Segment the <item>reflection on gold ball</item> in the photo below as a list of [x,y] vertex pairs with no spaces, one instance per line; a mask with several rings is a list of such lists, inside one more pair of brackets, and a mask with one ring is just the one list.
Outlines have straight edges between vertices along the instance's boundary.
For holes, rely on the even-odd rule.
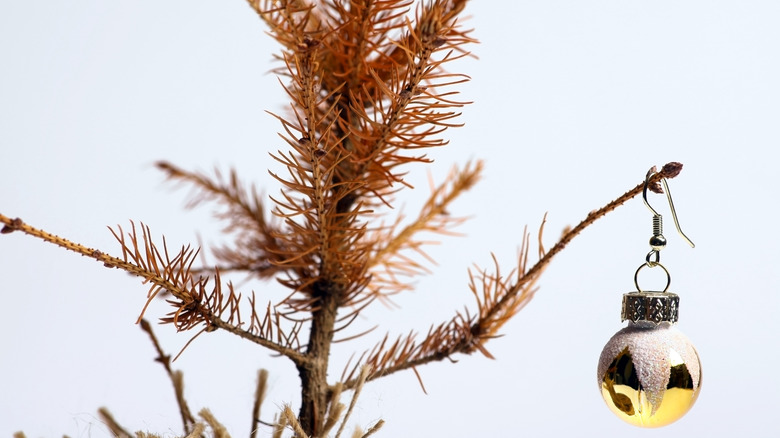
[[599,366],[599,381],[602,396],[610,409],[619,417],[630,424],[643,427],[658,427],[667,425],[679,419],[688,412],[697,399],[701,386],[701,371],[698,355],[688,340],[669,323],[656,327],[642,326],[633,324],[617,333],[605,347]]

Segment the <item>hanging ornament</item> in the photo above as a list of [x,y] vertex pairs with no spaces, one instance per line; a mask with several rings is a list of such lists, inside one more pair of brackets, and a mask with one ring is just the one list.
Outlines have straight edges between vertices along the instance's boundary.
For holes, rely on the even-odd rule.
[[[698,355],[690,340],[676,328],[679,309],[679,296],[668,291],[671,281],[668,270],[660,263],[660,251],[667,244],[662,232],[662,217],[647,202],[648,183],[655,171],[654,167],[647,173],[643,194],[644,202],[653,214],[653,236],[650,240],[651,250],[644,263],[635,271],[634,282],[637,290],[623,295],[621,321],[629,321],[628,326],[619,331],[608,341],[601,354],[598,365],[597,376],[602,396],[610,410],[623,420],[631,424],[642,427],[658,427],[667,425],[679,419],[688,412],[695,402],[701,389],[702,374]],[[645,291],[639,286],[638,277],[641,270],[645,268],[661,268],[667,276],[667,283],[663,291]],[[662,180],[675,224],[680,235],[693,247],[694,245],[680,229],[666,179]]]

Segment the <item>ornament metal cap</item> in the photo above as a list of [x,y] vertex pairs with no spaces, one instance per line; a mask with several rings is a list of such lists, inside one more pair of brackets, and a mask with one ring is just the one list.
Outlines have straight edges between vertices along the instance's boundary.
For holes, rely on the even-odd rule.
[[673,324],[678,321],[679,307],[679,296],[673,293],[653,291],[644,291],[640,292],[624,293],[622,303],[621,321],[628,320],[635,323],[648,322],[658,325],[663,322],[668,322]]

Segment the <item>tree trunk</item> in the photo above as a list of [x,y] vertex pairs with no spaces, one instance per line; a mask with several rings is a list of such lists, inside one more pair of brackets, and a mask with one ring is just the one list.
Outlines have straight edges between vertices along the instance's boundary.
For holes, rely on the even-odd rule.
[[327,410],[327,401],[328,388],[327,373],[330,349],[338,307],[339,295],[338,289],[331,284],[316,284],[315,289],[319,294],[318,308],[313,312],[309,340],[306,353],[309,360],[299,365],[298,369],[302,384],[302,400],[299,415],[299,420],[304,431],[311,437],[317,437],[322,430]]

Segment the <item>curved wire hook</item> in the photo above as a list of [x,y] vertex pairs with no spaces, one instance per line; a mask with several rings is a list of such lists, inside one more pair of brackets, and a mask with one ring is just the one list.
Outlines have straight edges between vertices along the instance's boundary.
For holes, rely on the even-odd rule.
[[[693,248],[695,248],[695,244],[685,235],[681,229],[666,178],[661,178],[662,185],[670,206],[671,212],[676,229],[683,239]],[[643,194],[643,200],[645,204],[655,217],[662,217],[649,203],[647,199],[647,192],[650,178],[656,173],[655,167],[652,167],[648,172],[644,183]]]

